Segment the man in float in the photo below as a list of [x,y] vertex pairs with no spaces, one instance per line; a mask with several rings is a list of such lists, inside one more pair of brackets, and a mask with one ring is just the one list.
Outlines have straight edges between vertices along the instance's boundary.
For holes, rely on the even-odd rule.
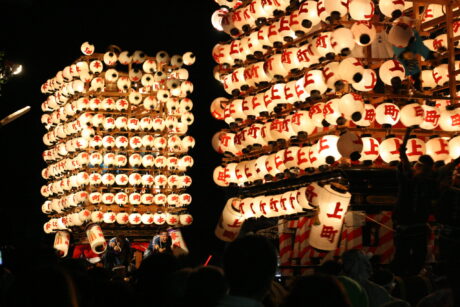
[[150,254],[155,253],[165,253],[172,254],[172,239],[167,230],[162,230],[159,234],[154,236],[148,247],[144,253],[144,258],[148,257]]
[[427,244],[429,232],[428,222],[428,218],[432,210],[436,194],[436,183],[433,168],[434,163],[432,157],[423,154],[412,168],[406,153],[407,149],[406,147],[411,130],[411,128],[407,128],[402,145],[399,150],[401,162],[398,168],[399,190],[398,200],[393,212],[393,224],[395,228],[395,253],[392,265],[396,274],[400,276],[408,276],[418,274],[425,264],[425,260],[427,253]]

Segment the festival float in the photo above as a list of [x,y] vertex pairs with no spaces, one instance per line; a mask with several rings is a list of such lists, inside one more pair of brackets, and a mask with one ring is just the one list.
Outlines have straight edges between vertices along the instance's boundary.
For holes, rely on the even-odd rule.
[[193,85],[188,79],[190,74],[185,67],[196,62],[192,52],[171,56],[165,51],[158,51],[153,57],[139,50],[133,52],[122,50],[117,46],[109,46],[105,53],[96,53],[94,45],[86,42],[81,45],[82,56],[61,70],[42,85],[41,90],[47,97],[41,106],[43,113],[41,121],[46,129],[43,141],[46,146],[43,156],[46,166],[41,173],[47,184],[42,186],[41,193],[46,199],[41,209],[50,219],[43,225],[46,233],[55,235],[54,247],[62,258],[68,255],[71,243],[76,249],[84,245],[89,246],[93,254],[100,255],[106,251],[108,238],[119,236],[128,237],[132,245],[144,248],[156,233],[163,229],[168,229],[174,245],[187,250],[180,231],[181,227],[190,225],[193,220],[188,209],[193,197],[185,191],[193,182],[187,171],[194,165],[194,160],[187,152],[195,146],[195,139],[187,134],[188,128],[194,121],[192,100],[188,97],[193,91]]
[[226,127],[215,134],[212,140],[213,148],[222,155],[221,163],[214,168],[213,181],[229,195],[215,230],[215,235],[223,241],[232,242],[241,232],[250,231],[278,238],[281,267],[290,268],[321,264],[349,249],[359,248],[370,254],[379,256],[382,263],[390,263],[394,252],[391,212],[397,198],[396,168],[400,159],[399,151],[407,126],[413,129],[407,144],[407,157],[414,164],[422,154],[429,154],[439,167],[460,156],[460,112],[457,89],[460,67],[456,58],[460,29],[458,3],[446,1],[338,0],[266,0],[239,1],[215,0],[219,7],[212,16],[212,23],[216,30],[226,32],[228,40],[217,43],[211,52],[215,62],[214,76],[225,92],[210,103],[210,111],[214,118],[225,123]]

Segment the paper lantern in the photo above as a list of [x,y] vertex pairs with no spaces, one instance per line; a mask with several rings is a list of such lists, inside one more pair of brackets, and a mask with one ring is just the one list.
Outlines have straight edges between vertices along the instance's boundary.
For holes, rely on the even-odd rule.
[[439,121],[441,114],[440,110],[436,107],[431,105],[425,104],[427,105],[422,105],[423,111],[424,111],[424,115],[423,120],[421,124],[419,124],[420,128],[424,129],[429,130],[435,129],[439,125]]
[[219,97],[215,99],[214,99],[212,103],[211,104],[211,108],[210,106],[212,116],[217,119],[219,120],[223,120],[224,118],[224,113],[225,107],[228,103],[228,99],[227,99],[223,97]]
[[383,63],[382,63],[379,69],[379,76],[383,83],[395,87],[400,87],[402,81],[405,77],[405,69],[401,62],[394,60],[389,60]]
[[282,165],[282,162],[281,157],[276,155],[276,153],[271,153],[273,154],[268,155],[266,160],[265,162],[265,166],[268,173],[271,177],[275,177],[280,176],[278,177],[283,177],[284,175],[281,170],[276,166],[280,164],[281,163]]
[[456,136],[452,138],[451,138],[448,143],[449,150],[449,154],[452,159],[458,159],[456,158],[460,157],[460,136]]
[[377,75],[374,70],[370,69],[364,69],[362,73],[362,77],[361,81],[352,84],[352,87],[357,90],[365,92],[373,90],[376,84],[377,80]]
[[153,204],[154,198],[153,194],[147,193],[145,193],[141,195],[141,203],[144,205],[149,205]]
[[276,83],[268,90],[270,93],[270,103],[266,106],[269,113],[276,111],[283,105],[286,103],[285,92],[285,84],[283,83]]
[[311,28],[317,25],[321,20],[318,14],[317,6],[317,2],[316,1],[312,1],[308,0],[310,1],[305,1],[300,4],[298,11],[298,16],[300,23],[306,30],[307,31]]
[[425,154],[425,142],[422,140],[414,136],[408,140],[406,147],[406,154],[409,161],[410,162],[417,162],[420,157],[421,156]]
[[150,225],[153,224],[154,220],[154,215],[152,213],[148,212],[147,212],[143,214],[142,213],[141,219],[142,223],[146,225]]
[[297,110],[294,114],[290,115],[289,116],[290,121],[294,132],[297,133],[298,136],[302,138],[306,138],[307,136],[312,134],[315,129],[315,126],[312,120],[310,119],[308,111],[301,110]]
[[87,227],[86,232],[86,234],[92,251],[97,254],[101,254],[106,251],[107,245],[105,239],[100,226],[97,224],[91,224]]
[[357,83],[361,81],[364,68],[361,62],[357,59],[353,57],[348,57],[341,61],[339,65],[338,72],[342,79],[350,83]]
[[124,212],[120,212],[116,214],[116,222],[121,225],[123,225],[127,224],[129,220],[129,216],[128,213]]
[[298,159],[297,161],[298,152],[301,148],[297,146],[291,146],[287,148],[286,148],[283,153],[283,163],[285,168],[292,171],[298,171]]
[[303,87],[304,85],[304,89],[312,98],[316,98],[318,97],[322,94],[326,92],[327,88],[327,86],[324,79],[324,76],[321,70],[310,70],[305,73]]
[[[99,223],[103,222],[103,212],[98,210],[96,210],[91,212],[91,221],[94,223]],[[74,220],[74,218],[71,219]]]
[[445,13],[444,6],[440,4],[429,4],[425,9],[423,13],[423,14],[422,22],[427,22],[434,19],[445,15]]
[[[299,46],[299,48],[297,52],[297,56],[300,64],[299,69],[307,68],[315,64],[319,63],[320,55],[317,50],[313,47],[314,45],[310,43],[311,44],[307,44]],[[298,92],[299,99],[300,98],[301,98],[299,94]],[[303,79],[302,82],[303,84]]]
[[365,103],[364,105],[365,109],[362,118],[358,121],[354,121],[355,124],[360,127],[367,127],[371,125],[375,120],[376,115],[375,111],[375,107],[371,104],[369,103]]
[[70,233],[67,231],[57,231],[56,233],[53,247],[57,252],[58,256],[62,258],[66,257],[68,253],[70,241]]
[[417,127],[423,122],[424,116],[424,111],[421,105],[417,103],[411,103],[402,107],[400,114],[400,119],[402,124],[407,127]]
[[363,98],[361,96],[354,93],[348,93],[350,94],[343,95],[340,99],[339,106],[339,110],[343,115],[345,119],[349,120],[358,121],[361,119],[365,109]]
[[154,215],[154,223],[157,225],[162,225],[166,223],[166,214],[161,212],[156,212]]
[[363,148],[363,143],[360,137],[351,131],[346,132],[341,134],[337,142],[337,148],[341,156],[347,158],[351,159],[352,161],[356,161],[360,159]]
[[444,86],[449,80],[448,64],[441,64],[439,65],[433,69],[433,78],[437,85],[440,86]]
[[302,209],[305,209],[310,210],[315,208],[309,203],[307,192],[307,187],[303,187],[298,190],[297,189],[296,200],[297,202]]
[[446,109],[440,112],[439,125],[440,128],[445,131],[460,131],[460,108],[456,109],[446,108]]
[[323,126],[336,125],[342,125],[345,123],[345,119],[342,117],[342,113],[340,111],[340,99],[338,98],[334,98],[325,103],[323,108],[324,120],[322,123]]
[[337,143],[339,139],[339,137],[335,135],[325,135],[318,140],[317,145],[317,156],[320,166],[328,164],[332,164],[337,161],[341,158],[341,154],[339,152],[337,147]]
[[399,1],[385,0],[379,0],[378,4],[380,9],[381,13],[387,17],[393,18],[397,18],[401,16],[403,11],[404,11],[404,6],[405,1],[403,0]]
[[227,154],[235,155],[239,154],[236,147],[234,143],[235,135],[234,133],[230,133],[224,132],[219,135],[219,151],[221,151]]
[[351,0],[348,4],[348,8],[350,16],[353,20],[362,21],[367,21],[371,20],[374,15],[375,11],[374,5],[373,1],[369,0]]
[[436,81],[434,78],[434,74],[433,70],[422,70],[421,72],[420,79],[422,83],[422,88],[425,90],[429,90],[435,88],[437,85]]
[[379,154],[382,159],[385,163],[393,164],[400,161],[400,154],[399,149],[402,143],[402,139],[392,136],[394,135],[390,135],[382,141],[379,147]]
[[392,103],[382,103],[375,108],[376,117],[376,121],[381,125],[386,127],[395,125],[399,120],[400,116],[400,110],[398,106]]
[[369,164],[376,160],[379,156],[379,149],[380,145],[378,141],[374,138],[369,135],[361,135],[361,140],[363,144],[363,148],[361,152],[361,156],[359,159],[359,161]]
[[331,23],[336,20],[338,20],[343,16],[344,16],[348,13],[348,9],[347,7],[348,3],[345,3],[338,0],[322,0],[318,1],[318,14],[323,21],[331,22]]
[[242,225],[244,221],[244,217],[239,210],[238,205],[239,199],[235,198],[230,198],[227,202],[225,206],[221,216],[215,230],[215,235],[220,239],[224,241],[230,242],[236,239],[240,231]]
[[225,187],[229,186],[230,182],[228,180],[230,175],[228,173],[228,169],[224,167],[220,166],[217,166],[214,170],[213,175],[213,179],[214,181],[218,186]]
[[311,106],[308,112],[310,118],[314,125],[319,128],[323,127],[324,123],[328,124],[325,121],[324,113],[323,108],[324,110],[325,103],[320,102],[315,104]]
[[439,162],[441,161],[446,163],[450,160],[449,149],[449,145],[448,141],[444,138],[436,136],[434,137],[429,139],[426,143],[426,154],[432,157],[434,161],[435,162]]
[[141,223],[141,214],[138,213],[138,212],[134,212],[129,215],[129,223],[132,225],[137,225]]
[[340,236],[344,217],[347,210],[351,198],[351,194],[341,187],[333,184],[324,186],[323,191],[319,196],[319,211],[316,218],[317,222],[312,225],[309,240],[309,244],[313,247],[322,250],[336,250]]
[[94,45],[89,43],[90,42],[84,42],[81,46],[80,48],[83,54],[88,56],[93,54],[95,49]]
[[324,77],[324,81],[326,82],[327,87],[333,91],[339,91],[343,88],[344,84],[341,77],[338,72],[339,64],[341,63],[337,62],[330,62],[322,69]]
[[109,205],[114,203],[115,195],[112,193],[103,193],[102,197],[102,201],[105,205]]
[[351,30],[345,27],[343,27],[337,29],[332,32],[331,39],[331,44],[335,53],[343,56],[347,56],[350,55],[353,50],[355,46],[355,43],[353,34]]
[[307,145],[304,145],[298,150],[296,158],[297,167],[301,170],[309,170],[312,168],[312,164],[311,164],[309,155],[310,153],[311,146]]

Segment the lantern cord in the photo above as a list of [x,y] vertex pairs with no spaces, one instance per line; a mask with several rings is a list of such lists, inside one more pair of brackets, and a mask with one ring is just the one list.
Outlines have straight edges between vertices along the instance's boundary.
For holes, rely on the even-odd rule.
[[369,220],[370,220],[386,229],[387,229],[393,232],[395,231],[394,229],[387,226],[383,224],[372,218],[371,218],[364,213],[357,213],[364,216]]

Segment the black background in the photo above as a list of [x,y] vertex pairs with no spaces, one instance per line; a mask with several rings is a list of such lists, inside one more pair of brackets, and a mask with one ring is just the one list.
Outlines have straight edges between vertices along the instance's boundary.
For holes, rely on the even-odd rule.
[[227,36],[215,30],[211,24],[211,14],[219,7],[211,0],[185,1],[124,1],[120,3],[99,1],[56,1],[0,0],[0,49],[7,51],[7,60],[22,64],[24,69],[22,74],[11,79],[1,90],[0,103],[1,118],[29,104],[32,108],[29,113],[0,129],[1,148],[0,219],[0,245],[17,250],[14,254],[33,255],[38,248],[51,247],[55,236],[43,233],[43,223],[47,220],[40,208],[45,199],[40,195],[40,187],[46,182],[41,176],[41,171],[46,165],[40,156],[45,148],[41,138],[46,131],[40,122],[42,113],[40,105],[47,97],[40,92],[40,85],[79,57],[81,44],[86,41],[94,44],[97,52],[105,52],[108,45],[115,44],[128,51],[142,50],[152,57],[157,51],[166,50],[170,55],[193,51],[197,57],[196,63],[189,68],[191,80],[195,86],[193,94],[195,122],[189,131],[197,140],[196,146],[190,153],[196,161],[191,173],[193,184],[189,191],[193,198],[190,210],[195,219],[193,225],[182,230],[187,244],[197,262],[202,264],[210,253],[214,255],[214,261],[218,260],[224,244],[214,237],[214,229],[226,198],[226,191],[219,189],[212,181],[212,171],[221,159],[211,146],[211,136],[224,125],[210,116],[209,106],[214,98],[226,95],[221,86],[212,76],[212,70],[215,64],[210,53],[217,42],[228,40]]

